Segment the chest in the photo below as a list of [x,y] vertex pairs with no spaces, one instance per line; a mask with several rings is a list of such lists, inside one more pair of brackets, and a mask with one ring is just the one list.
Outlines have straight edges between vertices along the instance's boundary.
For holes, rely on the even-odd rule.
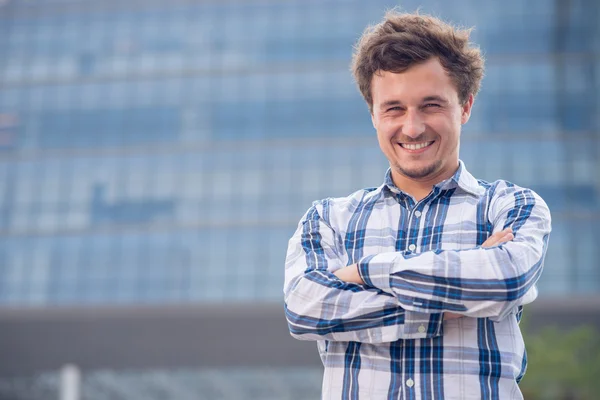
[[371,209],[358,209],[346,221],[338,221],[339,243],[339,252],[347,255],[349,264],[356,262],[364,256],[386,252],[404,252],[421,253],[427,251],[469,249],[480,245],[491,235],[493,227],[489,219],[487,200],[464,196],[452,198],[440,198],[427,202],[419,202],[410,207],[394,202],[389,201]]

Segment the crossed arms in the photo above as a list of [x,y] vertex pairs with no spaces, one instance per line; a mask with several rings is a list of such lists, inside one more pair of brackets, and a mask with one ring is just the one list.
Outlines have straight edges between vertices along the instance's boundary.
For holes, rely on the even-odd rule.
[[336,232],[322,217],[326,204],[316,203],[305,215],[290,242],[287,255],[284,292],[287,320],[292,336],[305,340],[355,341],[377,343],[438,336],[441,332],[443,319],[454,316],[483,317],[500,320],[520,306],[533,301],[537,295],[535,285],[541,273],[550,229],[550,214],[545,202],[534,193],[525,189],[507,187],[494,196],[488,217],[493,226],[493,235],[481,246],[463,250],[439,250],[413,254],[389,252],[366,256],[353,265],[345,265],[336,245]]

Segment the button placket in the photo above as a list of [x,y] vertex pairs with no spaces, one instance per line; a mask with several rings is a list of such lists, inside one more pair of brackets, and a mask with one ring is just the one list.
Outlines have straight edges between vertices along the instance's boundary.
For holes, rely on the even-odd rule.
[[[410,219],[413,219],[412,223],[416,224],[419,228],[419,232],[420,230],[420,224],[419,219],[422,215],[422,211],[421,211],[417,208],[422,204],[423,200],[422,200],[418,202],[417,203],[413,209],[414,211],[411,212],[412,218]],[[409,252],[415,252],[416,248],[416,244],[415,243],[411,243],[407,248]],[[412,239],[410,240],[416,240],[416,238]]]

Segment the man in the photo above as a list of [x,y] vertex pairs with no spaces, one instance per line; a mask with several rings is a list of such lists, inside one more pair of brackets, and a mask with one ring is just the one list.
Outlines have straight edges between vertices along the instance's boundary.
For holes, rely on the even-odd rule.
[[316,201],[304,216],[288,245],[285,276],[286,314],[292,336],[304,340],[316,340],[324,368],[323,399],[522,399],[518,384],[525,371],[527,362],[523,340],[518,325],[523,305],[532,302],[538,294],[535,285],[541,273],[550,231],[550,213],[544,201],[535,193],[503,180],[489,183],[475,179],[459,159],[460,126],[468,121],[483,73],[483,60],[479,51],[468,43],[468,31],[458,30],[433,17],[390,12],[380,24],[366,30],[358,44],[353,59],[353,74],[370,110],[380,147],[391,165],[382,186],[359,191],[347,197]]

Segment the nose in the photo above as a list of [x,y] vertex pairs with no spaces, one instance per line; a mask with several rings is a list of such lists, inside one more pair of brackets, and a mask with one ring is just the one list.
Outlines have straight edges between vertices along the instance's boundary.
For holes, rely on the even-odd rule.
[[402,133],[408,137],[415,138],[421,135],[425,130],[425,125],[423,120],[418,111],[413,109],[408,109],[405,114],[402,129]]

